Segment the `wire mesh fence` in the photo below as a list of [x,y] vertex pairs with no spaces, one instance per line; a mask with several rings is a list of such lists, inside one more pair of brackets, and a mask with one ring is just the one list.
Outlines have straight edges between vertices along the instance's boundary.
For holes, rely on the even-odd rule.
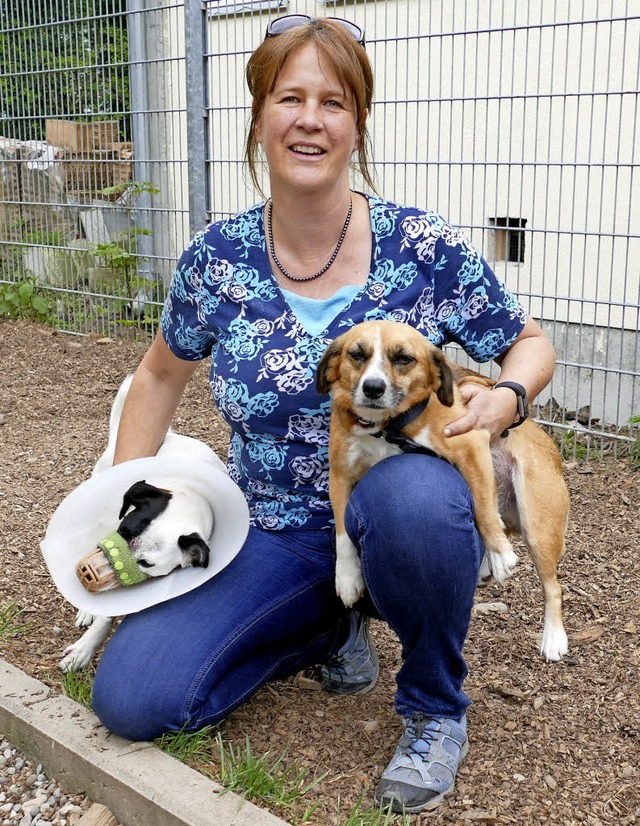
[[538,418],[552,425],[567,454],[583,456],[637,445],[640,404],[640,203],[639,164],[640,12],[632,0],[569,0],[563,3],[462,0],[350,0],[264,0],[148,3],[144,0],[0,0],[0,314],[32,314],[74,334],[153,335],[174,264],[190,235],[205,224],[260,200],[242,163],[250,103],[243,75],[245,64],[271,17],[293,12],[351,18],[363,27],[377,82],[370,121],[379,192],[389,199],[434,208],[467,232],[500,276],[548,331],[559,355],[553,384],[539,400]]

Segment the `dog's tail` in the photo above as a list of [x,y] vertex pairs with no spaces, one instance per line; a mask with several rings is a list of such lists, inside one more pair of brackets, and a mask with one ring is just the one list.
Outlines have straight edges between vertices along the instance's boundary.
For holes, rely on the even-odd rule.
[[117,433],[117,432],[125,401],[129,391],[131,383],[133,379],[133,374],[129,374],[123,381],[114,400],[111,411],[110,418],[110,433]]
[[109,440],[106,449],[96,464],[91,475],[95,475],[112,466],[119,424],[126,398],[133,378],[133,374],[129,374],[123,381],[119,389],[112,405],[109,423]]

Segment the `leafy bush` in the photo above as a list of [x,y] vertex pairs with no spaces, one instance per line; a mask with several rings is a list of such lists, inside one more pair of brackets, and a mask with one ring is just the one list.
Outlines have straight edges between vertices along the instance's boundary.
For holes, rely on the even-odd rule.
[[56,0],[44,4],[38,0],[27,0],[21,3],[4,4],[2,26],[0,30],[0,118],[3,136],[22,140],[41,139],[45,138],[45,119],[58,117],[90,120],[94,117],[107,115],[120,121],[120,140],[129,140],[129,103],[128,46],[125,12],[127,0]]
[[11,283],[0,283],[0,317],[16,319],[30,319],[49,324],[53,319],[53,304],[43,289],[38,286],[34,279],[26,278],[22,281]]

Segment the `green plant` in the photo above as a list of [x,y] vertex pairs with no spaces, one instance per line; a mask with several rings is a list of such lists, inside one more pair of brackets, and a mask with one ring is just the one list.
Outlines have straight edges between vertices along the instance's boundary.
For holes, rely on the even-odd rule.
[[25,610],[18,608],[12,603],[0,611],[0,637],[18,636],[31,630],[31,623],[17,623],[16,620]]
[[[138,241],[140,237],[152,235],[148,228],[133,227],[115,235],[108,243],[101,243],[90,245],[89,250],[99,261],[106,274],[106,282],[101,285],[103,290],[143,306],[134,308],[133,320],[121,319],[126,324],[156,324],[158,320],[159,308],[150,306],[148,299],[153,298],[157,285],[153,278],[138,275],[139,263],[150,259],[138,252]],[[101,194],[106,197],[127,192],[134,200],[142,194],[156,194],[160,191],[152,182],[142,181],[133,181],[102,189]]]
[[50,324],[53,318],[53,303],[48,297],[45,290],[39,287],[33,278],[25,278],[19,282],[0,283],[0,317],[19,319],[30,319]]
[[182,762],[197,761],[209,761],[212,748],[216,742],[212,734],[213,727],[207,726],[200,730],[192,732],[188,732],[183,729],[167,732],[154,741],[156,746]]
[[352,809],[345,821],[338,825],[341,826],[410,826],[410,817],[407,815],[396,815],[387,807],[383,808],[375,806],[363,807],[363,799],[361,796]]
[[[640,429],[631,445],[631,459],[634,466],[640,468]],[[637,415],[630,418],[629,423],[632,425],[640,425],[640,415]]]
[[[25,0],[19,3],[2,3],[0,38],[0,95],[4,136],[24,140],[45,138],[45,111],[48,118],[68,118],[71,112],[81,114],[76,120],[104,119],[106,115],[120,122],[120,139],[130,140],[128,42],[125,0],[78,0],[43,4],[40,0]],[[46,79],[25,82],[33,73],[35,64]]]
[[24,234],[22,240],[24,243],[36,246],[42,246],[67,247],[67,237],[64,232],[53,230],[46,231],[42,230],[34,230]]
[[[326,773],[308,782],[307,777],[307,770],[294,763],[289,766],[284,766],[284,754],[272,760],[269,754],[259,757],[253,754],[249,738],[246,738],[244,749],[234,748],[232,744],[225,744],[220,733],[216,736],[220,755],[220,781],[226,789],[239,793],[248,798],[258,799],[276,808],[290,808],[326,777]],[[306,823],[319,804],[307,808],[299,823]]]
[[[601,456],[601,452],[592,446],[592,441],[587,441],[587,445],[578,440],[583,437],[574,430],[567,430],[563,436],[560,443],[560,449],[561,455],[564,460],[574,460],[585,461],[589,459],[598,460]],[[585,436],[589,440],[589,435]]]
[[100,192],[103,197],[108,198],[112,196],[121,196],[126,191],[133,198],[145,193],[150,194],[159,194],[160,189],[151,182],[133,180],[135,181],[125,181],[113,186],[103,188]]
[[63,689],[66,695],[89,710],[93,708],[91,702],[92,698],[93,676],[91,672],[86,669],[85,670],[76,672],[72,671],[65,673],[63,681]]

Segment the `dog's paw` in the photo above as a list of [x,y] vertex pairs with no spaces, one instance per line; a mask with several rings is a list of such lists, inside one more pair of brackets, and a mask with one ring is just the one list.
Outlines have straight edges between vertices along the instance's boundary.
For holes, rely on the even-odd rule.
[[338,537],[337,542],[336,575],[335,583],[336,587],[336,592],[346,607],[352,607],[365,592],[365,586],[359,557],[355,548],[347,537]]
[[491,574],[497,582],[502,584],[512,575],[519,560],[518,556],[514,551],[510,543],[507,541],[500,552],[488,550],[486,552],[489,564]]
[[83,627],[88,626],[92,624],[94,620],[94,615],[83,611],[79,610],[76,615],[75,624],[74,622],[75,627]]
[[336,574],[336,591],[346,608],[352,607],[365,592],[365,585],[360,571],[354,572],[349,576],[344,576],[340,577]]
[[540,648],[541,655],[549,662],[561,660],[563,656],[568,653],[569,647],[567,635],[563,627],[554,627],[548,626],[545,622]]
[[89,665],[93,656],[94,651],[87,646],[83,645],[81,639],[66,648],[63,653],[62,658],[58,664],[59,669],[64,673],[74,672],[82,669]]

